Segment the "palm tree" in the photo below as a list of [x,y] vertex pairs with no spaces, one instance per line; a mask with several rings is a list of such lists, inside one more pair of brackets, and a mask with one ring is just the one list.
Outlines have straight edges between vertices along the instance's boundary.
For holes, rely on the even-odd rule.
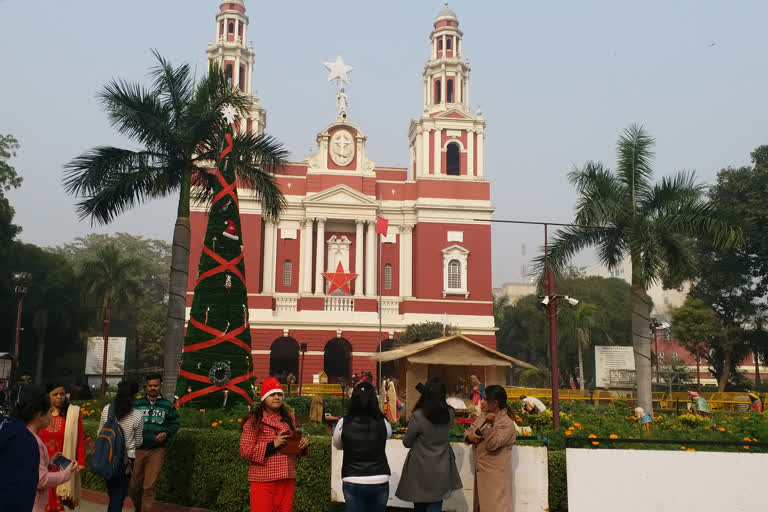
[[[98,96],[110,122],[119,132],[138,144],[138,150],[99,146],[87,151],[66,165],[63,185],[69,194],[82,198],[77,207],[81,218],[89,218],[92,223],[107,224],[120,214],[152,199],[178,194],[177,216],[173,234],[168,307],[164,343],[165,395],[173,396],[183,338],[190,245],[190,201],[210,198],[217,175],[208,170],[214,168],[219,145],[219,137],[224,121],[220,112],[224,106],[231,105],[243,114],[253,106],[251,98],[230,87],[224,74],[215,64],[196,84],[187,63],[176,68],[154,51],[158,64],[149,72],[153,82],[151,88],[122,80],[111,80]],[[251,189],[261,204],[264,218],[275,219],[286,203],[277,185],[273,174],[285,161],[287,154],[282,145],[270,136],[239,133],[234,138],[234,151],[240,183]]]
[[[629,257],[632,265],[631,288],[633,346],[635,355],[636,381],[639,405],[647,411],[652,411],[651,391],[650,320],[651,302],[646,291],[653,284],[662,280],[667,283],[678,283],[693,276],[694,264],[689,244],[692,238],[709,239],[716,247],[729,247],[741,242],[741,231],[716,215],[711,204],[703,200],[703,186],[696,183],[693,172],[681,172],[671,177],[664,177],[657,183],[652,182],[654,172],[652,167],[654,139],[640,126],[632,125],[619,137],[617,145],[617,168],[613,172],[598,162],[588,162],[580,169],[573,170],[568,176],[579,195],[576,207],[575,226],[565,228],[557,233],[549,248],[548,259],[553,270],[563,269],[575,254],[588,247],[594,247],[601,262],[611,269],[617,268],[625,257]],[[540,256],[537,262],[542,266],[544,257]]]
[[562,338],[566,342],[571,341],[576,348],[578,356],[579,373],[578,377],[580,390],[584,390],[585,386],[583,356],[583,350],[592,345],[592,335],[593,329],[598,329],[602,330],[603,321],[603,317],[597,305],[582,300],[574,307],[566,307],[559,310],[559,316],[564,328]]
[[[141,281],[134,271],[141,262],[131,257],[124,257],[120,251],[115,245],[110,243],[99,250],[95,258],[84,263],[82,270],[82,280],[87,297],[97,302],[98,317],[103,321],[105,342],[104,347],[104,366],[106,363],[111,312],[113,308],[119,308],[136,303],[143,290]],[[106,375],[102,374],[102,395],[105,391]]]

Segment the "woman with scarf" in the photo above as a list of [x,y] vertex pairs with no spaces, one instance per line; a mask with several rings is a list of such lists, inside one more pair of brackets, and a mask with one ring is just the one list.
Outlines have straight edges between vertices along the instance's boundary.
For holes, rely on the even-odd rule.
[[[52,383],[47,386],[47,391],[52,407],[52,419],[49,425],[37,433],[47,448],[49,456],[60,453],[69,460],[75,461],[80,471],[85,468],[85,447],[82,423],[79,407],[68,403],[65,386],[60,383]],[[50,488],[47,508],[48,512],[63,512],[65,506],[70,509],[74,509],[79,506],[81,497],[80,477],[79,473],[75,473],[74,478],[55,488]]]
[[240,444],[240,456],[249,461],[250,503],[252,512],[292,512],[296,473],[295,467],[297,451],[303,456],[307,455],[308,441],[305,437],[295,443],[296,424],[294,416],[283,405],[284,394],[282,386],[275,377],[265,379],[261,386],[261,404],[253,409],[243,426]]

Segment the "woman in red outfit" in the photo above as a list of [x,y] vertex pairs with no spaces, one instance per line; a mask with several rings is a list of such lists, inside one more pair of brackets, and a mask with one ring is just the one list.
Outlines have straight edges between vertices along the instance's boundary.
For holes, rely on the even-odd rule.
[[[79,406],[69,405],[66,395],[66,390],[63,384],[53,383],[47,386],[48,395],[51,402],[53,414],[50,424],[45,428],[39,430],[38,434],[45,445],[51,458],[59,452],[65,457],[76,462],[80,470],[85,467],[85,450],[83,430]],[[74,478],[63,484],[49,489],[49,497],[46,512],[56,512],[65,511],[64,506],[73,509],[79,506],[81,497],[80,474],[76,472]]]
[[250,502],[252,512],[292,512],[296,474],[295,465],[297,448],[304,457],[308,446],[308,440],[302,437],[296,446],[289,442],[296,431],[294,417],[283,405],[284,391],[276,378],[268,378],[261,384],[261,404],[253,410],[244,424],[240,444],[240,455],[249,461]]

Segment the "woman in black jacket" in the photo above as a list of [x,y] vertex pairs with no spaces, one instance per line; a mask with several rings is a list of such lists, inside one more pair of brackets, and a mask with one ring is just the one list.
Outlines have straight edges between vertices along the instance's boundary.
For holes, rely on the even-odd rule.
[[333,445],[338,449],[344,451],[342,469],[342,487],[347,510],[351,512],[385,511],[389,495],[390,470],[385,451],[387,439],[391,436],[391,427],[379,408],[376,391],[372,384],[362,381],[354,389],[351,399],[349,413],[338,422],[333,437]]

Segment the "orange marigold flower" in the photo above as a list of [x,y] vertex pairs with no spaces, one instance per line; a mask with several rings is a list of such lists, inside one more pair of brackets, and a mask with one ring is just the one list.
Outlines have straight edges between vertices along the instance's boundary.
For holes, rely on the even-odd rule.
[[594,434],[590,434],[589,433],[588,438],[596,438],[598,437]]
[[725,432],[726,430],[725,428],[721,427],[720,426],[717,430],[721,432]]
[[710,430],[711,427],[707,426],[706,425],[705,430]]
[[681,450],[686,450],[686,447],[685,446],[681,446],[680,449]]
[[751,442],[751,438],[747,437],[746,438],[745,436],[744,441],[749,442]]
[[742,447],[745,448],[743,449],[749,450],[750,448],[751,447],[746,445]]
[[614,434],[610,434],[609,438],[614,439],[618,439],[618,435]]
[[211,426],[214,427],[215,427],[219,424],[216,422],[212,422]]
[[242,418],[238,418],[237,421],[238,423],[242,423],[243,419]]
[[695,448],[689,448],[685,451],[690,452],[694,452],[696,451]]
[[597,441],[593,441],[592,443],[594,446],[598,446],[600,443]]
[[89,406],[91,405],[91,402],[88,402],[84,405]]
[[229,422],[232,423],[235,421],[233,419],[229,419]]
[[579,429],[582,425],[580,423],[576,422],[574,424],[575,427],[579,427]]
[[568,436],[572,436],[573,432],[574,431],[569,430],[565,432],[565,435]]

